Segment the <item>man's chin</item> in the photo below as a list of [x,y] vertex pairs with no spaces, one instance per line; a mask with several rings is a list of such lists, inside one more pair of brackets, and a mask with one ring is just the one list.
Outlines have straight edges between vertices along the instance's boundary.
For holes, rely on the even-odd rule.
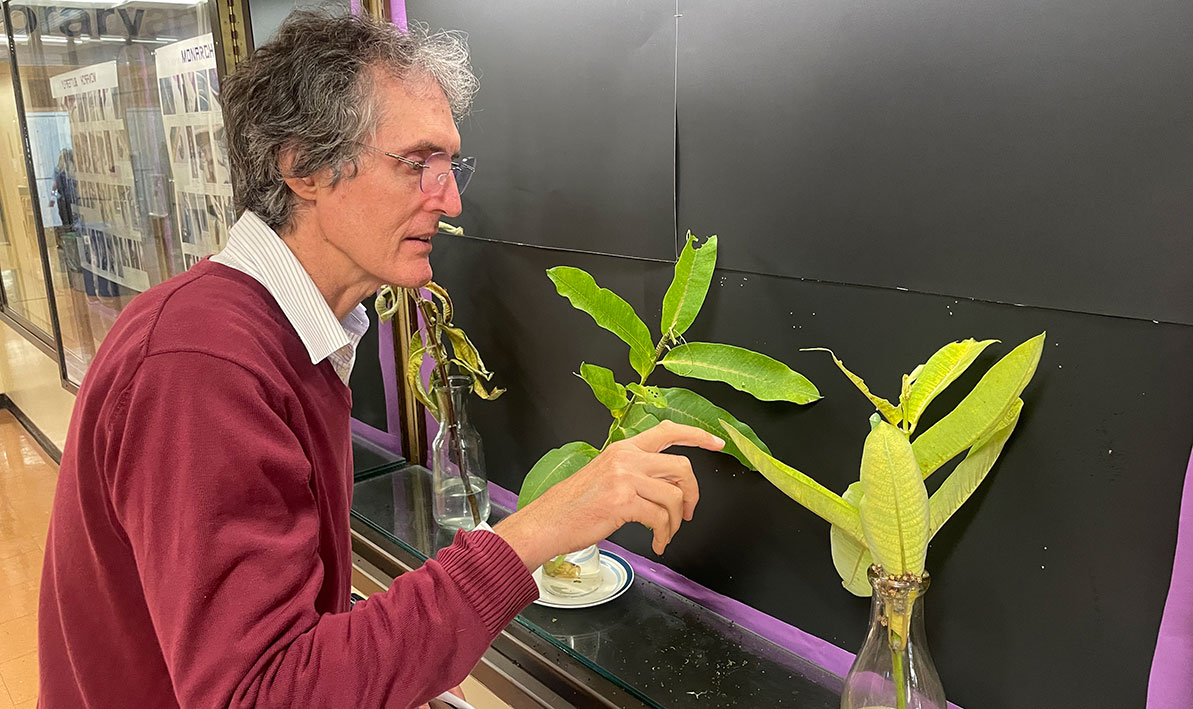
[[425,268],[417,271],[407,270],[401,273],[390,274],[394,277],[386,282],[390,285],[403,288],[420,288],[424,286],[432,280],[433,272],[429,264]]

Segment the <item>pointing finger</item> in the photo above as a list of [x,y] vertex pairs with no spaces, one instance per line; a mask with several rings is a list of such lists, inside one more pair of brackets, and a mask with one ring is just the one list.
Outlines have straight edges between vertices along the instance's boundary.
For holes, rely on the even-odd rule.
[[654,453],[660,452],[674,445],[697,447],[713,451],[720,451],[724,446],[724,440],[699,428],[669,421],[663,421],[653,427],[626,440],[643,451]]

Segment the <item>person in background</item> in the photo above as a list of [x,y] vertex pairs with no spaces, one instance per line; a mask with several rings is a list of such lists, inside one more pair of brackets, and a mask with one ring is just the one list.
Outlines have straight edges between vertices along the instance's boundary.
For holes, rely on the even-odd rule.
[[581,470],[493,528],[458,533],[452,545],[385,591],[349,607],[351,462],[349,376],[367,321],[361,303],[385,283],[414,288],[431,279],[430,254],[440,218],[458,215],[473,163],[461,157],[455,120],[466,112],[477,85],[463,40],[413,23],[406,34],[369,18],[294,12],[269,41],[224,81],[222,97],[234,190],[243,213],[222,252],[137,297],[122,313],[83,380],[72,418],[51,519],[40,598],[39,653],[42,709],[89,707],[407,707],[423,704],[462,681],[497,634],[538,594],[530,571],[554,556],[587,547],[632,520],[651,526],[658,554],[695,509],[699,490],[687,458],[661,452],[675,445],[719,449],[724,442],[704,431],[668,422],[611,446]]
[[51,206],[56,206],[62,225],[55,230],[60,263],[65,270],[70,293],[73,316],[65,325],[72,333],[72,344],[88,359],[94,356],[95,350],[90,323],[91,309],[87,295],[86,276],[82,265],[81,252],[81,226],[78,221],[82,216],[76,211],[80,203],[74,153],[70,147],[61,151],[59,161],[53,175],[51,191]]

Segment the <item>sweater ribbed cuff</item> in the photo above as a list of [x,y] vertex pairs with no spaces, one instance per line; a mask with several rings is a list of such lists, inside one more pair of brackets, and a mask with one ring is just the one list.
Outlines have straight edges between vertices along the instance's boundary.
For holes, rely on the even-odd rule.
[[494,637],[528,605],[539,597],[538,586],[518,555],[501,537],[490,531],[477,530],[470,532],[458,532],[451,546],[444,549],[437,555],[436,560],[459,587],[481,618],[485,626]]

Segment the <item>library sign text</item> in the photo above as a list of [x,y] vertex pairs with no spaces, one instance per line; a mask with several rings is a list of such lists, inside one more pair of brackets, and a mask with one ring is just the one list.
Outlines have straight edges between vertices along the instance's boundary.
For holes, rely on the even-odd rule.
[[12,5],[11,9],[14,32],[23,32],[32,37],[39,32],[49,35],[58,35],[75,38],[86,37],[97,38],[104,35],[123,34],[131,38],[140,37],[146,9],[108,8],[40,7]]

